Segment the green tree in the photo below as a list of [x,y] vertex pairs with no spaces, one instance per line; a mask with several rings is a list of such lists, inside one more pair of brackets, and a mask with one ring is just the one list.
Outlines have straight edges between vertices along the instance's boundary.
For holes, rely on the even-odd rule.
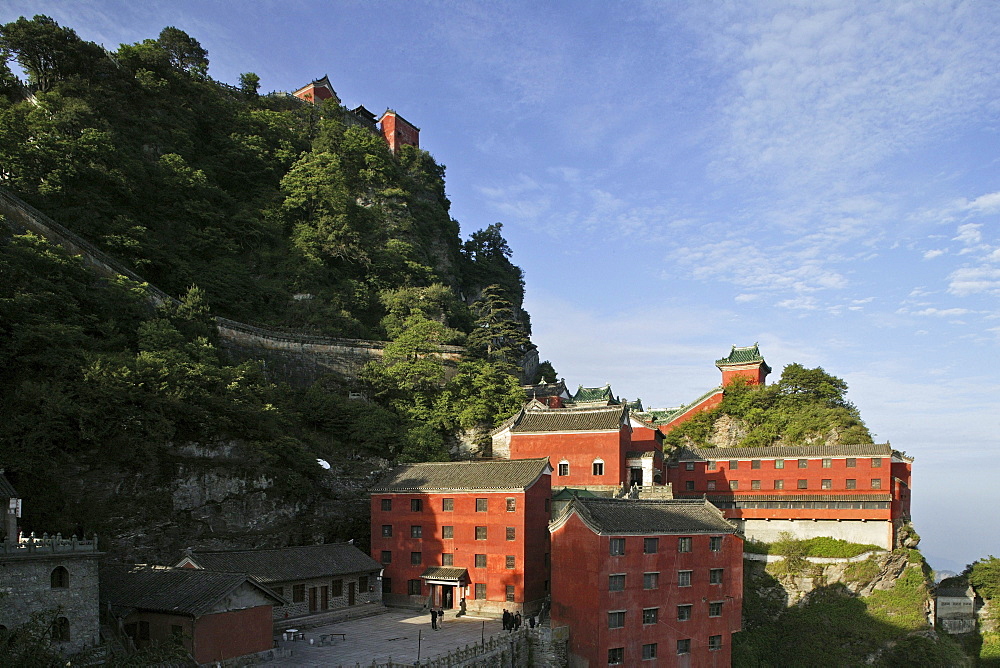
[[250,99],[256,99],[259,95],[260,79],[258,75],[252,72],[241,73],[239,78],[241,90],[246,97]]
[[966,568],[965,573],[969,582],[980,596],[986,599],[995,599],[1000,598],[1000,558],[991,555],[983,559],[978,560]]
[[53,19],[44,15],[35,15],[31,20],[21,17],[16,21],[0,26],[0,53],[11,53],[28,76],[29,82],[40,91],[48,91],[58,82],[74,74],[82,74],[92,69],[97,60],[103,58],[103,52],[94,44],[82,41],[72,29],[62,27]]
[[513,304],[502,287],[495,284],[484,289],[479,298],[471,307],[476,317],[473,328],[467,339],[467,344],[470,354],[503,366],[512,372],[524,354],[530,342],[522,324],[518,318]]
[[180,70],[204,76],[207,75],[209,62],[208,57],[208,52],[201,46],[199,42],[184,31],[172,26],[168,26],[161,31],[156,41],[157,45],[167,54],[169,63],[176,68]]

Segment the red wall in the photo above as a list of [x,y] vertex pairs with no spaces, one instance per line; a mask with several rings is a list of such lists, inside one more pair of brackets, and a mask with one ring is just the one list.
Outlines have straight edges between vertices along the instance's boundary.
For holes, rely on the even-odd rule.
[[[544,475],[525,492],[460,492],[441,494],[373,494],[371,502],[371,556],[380,563],[383,549],[392,551],[392,562],[384,565],[384,576],[392,579],[392,594],[407,594],[407,580],[418,579],[429,566],[442,566],[441,553],[453,553],[453,567],[468,569],[470,582],[467,599],[475,600],[475,583],[487,583],[487,601],[505,602],[507,584],[515,587],[515,602],[522,603],[542,599],[548,574],[543,555],[548,551],[548,529],[549,514],[545,504],[551,493],[549,476]],[[475,554],[487,554],[487,569],[475,568]],[[476,512],[476,498],[488,499],[488,512]],[[487,526],[487,540],[475,540],[476,526]],[[422,512],[411,512],[410,499],[422,499]],[[444,498],[454,499],[454,511],[442,511]],[[422,526],[422,539],[411,538],[411,526]],[[453,539],[442,538],[442,526],[453,526]],[[421,551],[421,565],[411,565],[411,552]],[[389,538],[382,537],[382,525],[393,525],[393,535]],[[516,509],[512,513],[506,510],[506,498],[515,498]],[[382,499],[392,499],[392,510],[387,512],[381,509]],[[506,568],[506,555],[515,556],[515,569]],[[506,537],[507,526],[515,528],[515,539],[509,542]],[[422,585],[422,597],[430,593],[428,585]],[[458,594],[454,605],[461,599]]]
[[[649,555],[643,554],[643,536],[627,536],[624,556],[609,556],[610,536],[596,535],[574,514],[564,525],[552,533],[552,626],[569,625],[571,665],[607,666],[609,648],[624,647],[624,666],[657,665],[706,666],[730,666],[732,634],[740,629],[742,601],[742,540],[734,535],[724,534],[722,552],[709,551],[709,535],[692,535],[692,553],[677,552],[678,536],[660,535],[658,553]],[[618,629],[608,629],[608,611],[626,610],[625,627]],[[608,591],[608,576],[614,573],[626,573],[625,591],[615,592]],[[643,574],[647,572],[659,572],[659,587],[654,590],[643,590]],[[659,608],[659,622],[644,626],[641,613],[643,608]],[[643,662],[642,644],[657,643],[657,662]],[[676,655],[677,639],[691,638],[691,654],[682,656]],[[679,570],[692,570],[691,587],[676,586]],[[723,568],[723,584],[709,585],[709,569]],[[677,605],[691,604],[691,619],[678,622]],[[708,617],[708,602],[723,601],[721,617]],[[722,649],[708,651],[708,638],[712,635],[722,635]]]
[[386,114],[381,119],[380,128],[383,135],[393,153],[396,153],[403,144],[419,147],[419,131],[407,121],[394,114]]
[[723,401],[723,392],[719,391],[718,393],[711,396],[700,403],[691,407],[682,414],[678,416],[668,423],[658,426],[661,432],[665,435],[678,426],[682,424],[701,412],[710,410],[718,406]]
[[[553,469],[552,485],[556,487],[583,485],[606,485],[617,486],[628,480],[627,464],[624,454],[631,449],[630,427],[624,426],[617,431],[566,433],[558,432],[525,434],[511,433],[510,459],[549,457]],[[593,461],[598,458],[604,460],[604,475],[593,476]],[[569,462],[569,476],[559,476],[559,463],[564,460]]]
[[207,663],[264,651],[271,649],[273,640],[272,605],[264,605],[248,609],[232,611],[202,616],[196,620],[195,625],[193,656],[200,663]]

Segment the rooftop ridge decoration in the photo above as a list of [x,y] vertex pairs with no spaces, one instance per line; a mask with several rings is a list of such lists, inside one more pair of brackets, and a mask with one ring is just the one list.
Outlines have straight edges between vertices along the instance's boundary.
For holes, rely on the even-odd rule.
[[513,490],[529,488],[544,475],[552,471],[547,457],[530,459],[491,460],[448,462],[430,462],[400,465],[392,469],[379,481],[369,489],[370,494],[470,490]]
[[833,456],[879,456],[888,457],[897,456],[908,461],[913,459],[898,451],[893,449],[889,443],[879,444],[872,443],[868,444],[847,444],[800,446],[719,447],[699,448],[681,448],[675,451],[672,457],[679,461],[713,461],[720,460],[818,458]]
[[740,347],[733,345],[729,354],[727,357],[716,360],[715,364],[718,366],[734,364],[744,364],[758,362],[764,362],[764,359],[760,353],[758,343],[756,342],[751,346]]

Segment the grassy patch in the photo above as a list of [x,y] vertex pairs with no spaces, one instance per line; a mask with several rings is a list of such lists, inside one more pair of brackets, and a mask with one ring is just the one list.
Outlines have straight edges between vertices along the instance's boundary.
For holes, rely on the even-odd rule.
[[852,543],[844,540],[827,537],[818,537],[800,540],[783,535],[780,539],[772,543],[748,540],[744,544],[744,551],[748,553],[761,554],[774,554],[834,558],[849,558],[872,551],[885,551],[877,545]]
[[879,566],[878,562],[873,556],[865,560],[849,564],[845,571],[845,580],[849,582],[866,582],[870,581],[876,577],[879,571]]
[[1000,632],[988,632],[982,634],[982,645],[979,656],[980,660],[979,665],[984,666],[1000,667]]
[[910,631],[926,628],[928,623],[924,611],[926,602],[929,597],[927,587],[922,573],[916,568],[907,568],[892,589],[874,592],[865,599],[869,613],[875,618],[899,628]]

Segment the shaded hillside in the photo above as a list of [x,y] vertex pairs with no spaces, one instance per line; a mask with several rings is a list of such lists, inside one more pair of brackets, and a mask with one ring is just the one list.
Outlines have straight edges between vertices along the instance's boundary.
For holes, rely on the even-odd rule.
[[871,435],[861,418],[858,409],[846,399],[847,383],[841,379],[826,373],[822,368],[808,369],[799,364],[788,364],[784,369],[778,382],[767,385],[752,385],[736,382],[727,386],[721,404],[715,409],[701,413],[670,432],[665,438],[665,445],[693,447],[755,447],[777,445],[822,445],[872,443]]

